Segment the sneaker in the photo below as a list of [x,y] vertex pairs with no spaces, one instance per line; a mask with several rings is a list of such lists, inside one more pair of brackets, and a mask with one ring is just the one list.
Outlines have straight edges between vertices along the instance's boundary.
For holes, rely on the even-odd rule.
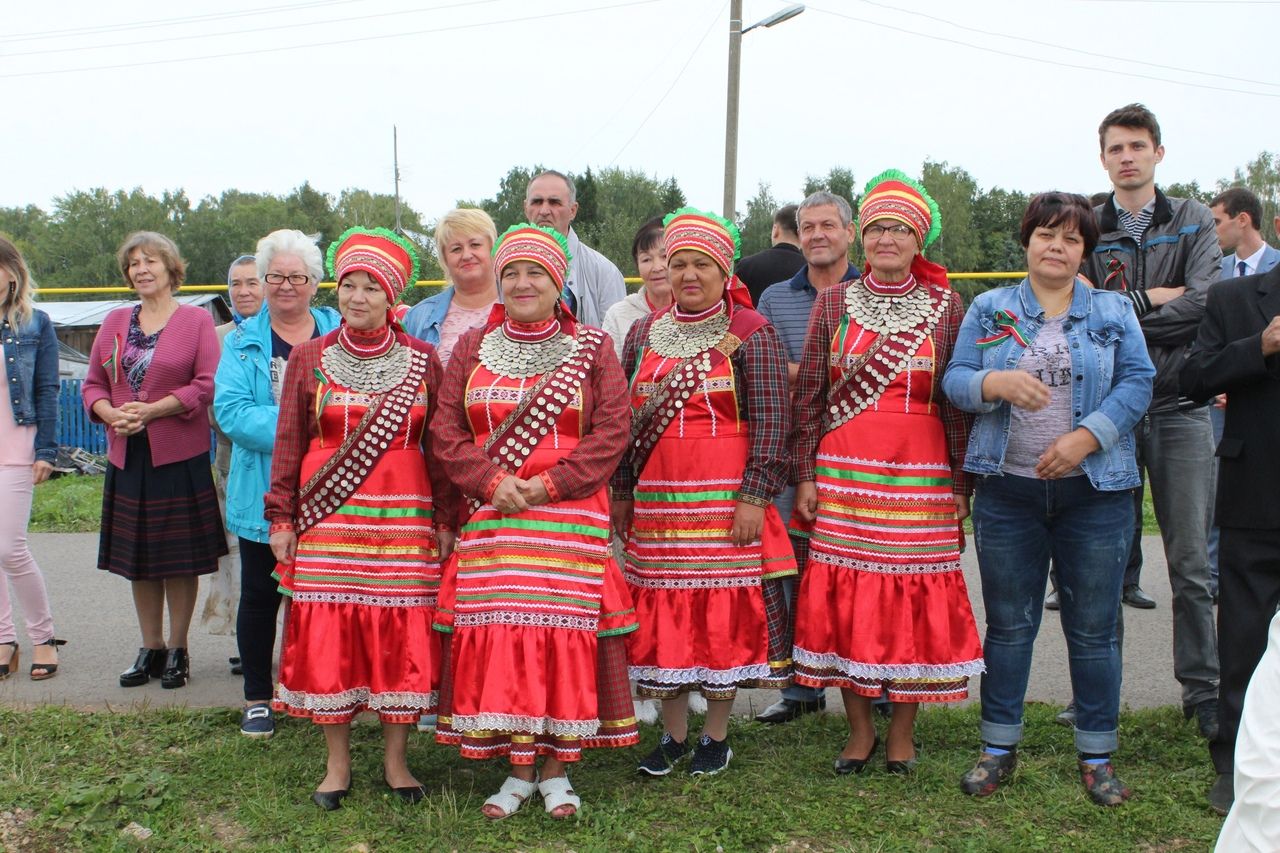
[[640,772],[653,776],[666,776],[674,769],[675,764],[687,756],[689,749],[687,741],[677,741],[668,733],[664,733],[660,741],[653,751],[642,760],[638,766]]
[[267,703],[257,703],[243,708],[240,729],[241,733],[248,737],[259,739],[268,739],[274,734],[275,728],[273,712]]
[[727,769],[729,762],[732,757],[732,751],[728,745],[727,740],[717,741],[704,734],[699,740],[694,752],[689,775],[713,775]]
[[422,733],[434,733],[437,727],[438,719],[437,714],[421,714],[416,725],[417,730]]
[[1073,699],[1064,710],[1058,713],[1055,717],[1055,722],[1065,727],[1074,729],[1076,724],[1077,715],[1077,711],[1075,703]]
[[1010,751],[1000,755],[984,752],[980,754],[978,761],[961,779],[960,788],[966,794],[977,797],[984,797],[992,794],[1011,777],[1016,767],[1017,759],[1017,751]]

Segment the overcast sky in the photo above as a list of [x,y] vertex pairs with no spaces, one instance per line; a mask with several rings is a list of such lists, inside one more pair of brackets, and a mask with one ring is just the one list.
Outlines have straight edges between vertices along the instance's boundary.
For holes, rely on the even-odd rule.
[[[617,166],[678,179],[691,204],[718,210],[722,196],[728,9],[725,0],[273,0],[190,0],[180,4],[138,0],[5,3],[0,78],[6,113],[0,156],[0,206],[42,205],[75,188],[185,189],[193,200],[228,189],[283,193],[305,181],[330,194],[349,186],[392,192],[392,124],[398,125],[403,196],[430,221],[460,200],[492,196],[510,166],[540,163],[566,171]],[[806,176],[846,165],[861,183],[888,166],[918,174],[924,158],[967,168],[983,188],[1093,192],[1108,187],[1098,156],[1096,126],[1109,109],[1135,100],[1148,104],[1161,120],[1167,154],[1156,175],[1161,183],[1196,179],[1208,187],[1266,149],[1280,150],[1280,78],[1267,43],[1280,28],[1280,3],[1249,0],[969,0],[961,2],[818,0],[797,18],[743,38],[738,209],[764,180],[780,200],[796,199]],[[788,4],[774,0],[745,0],[748,25]]]

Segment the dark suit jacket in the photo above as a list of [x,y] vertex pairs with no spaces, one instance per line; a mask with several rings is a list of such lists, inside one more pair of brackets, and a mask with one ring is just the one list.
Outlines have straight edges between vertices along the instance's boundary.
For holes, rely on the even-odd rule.
[[736,275],[747,287],[754,304],[758,304],[761,294],[769,285],[788,280],[806,264],[800,249],[788,243],[780,243],[770,248],[741,259],[735,268]]
[[1271,319],[1280,314],[1280,266],[1267,273],[1221,281],[1209,289],[1206,312],[1180,375],[1182,393],[1203,402],[1220,393],[1228,394],[1224,432],[1217,451],[1220,460],[1216,512],[1218,526],[1263,529],[1280,529],[1280,354],[1263,358],[1260,335]]

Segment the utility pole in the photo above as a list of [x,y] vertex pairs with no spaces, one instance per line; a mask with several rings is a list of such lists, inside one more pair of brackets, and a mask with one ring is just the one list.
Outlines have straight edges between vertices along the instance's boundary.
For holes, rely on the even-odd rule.
[[731,0],[730,9],[725,149],[723,204],[723,216],[730,221],[735,221],[739,104],[739,94],[742,27],[742,0]]
[[395,220],[394,231],[398,234],[403,234],[401,215],[400,182],[400,173],[398,165],[398,128],[393,124],[393,164],[395,191]]

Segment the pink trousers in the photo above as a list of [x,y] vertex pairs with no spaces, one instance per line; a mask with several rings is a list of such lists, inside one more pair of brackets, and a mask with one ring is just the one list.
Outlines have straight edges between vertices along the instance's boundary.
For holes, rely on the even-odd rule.
[[54,638],[54,627],[45,582],[27,543],[27,529],[31,510],[33,493],[32,467],[28,465],[0,465],[0,569],[8,583],[0,582],[0,642],[11,642],[17,639],[9,593],[10,584],[20,604],[25,618],[28,636],[34,645]]

